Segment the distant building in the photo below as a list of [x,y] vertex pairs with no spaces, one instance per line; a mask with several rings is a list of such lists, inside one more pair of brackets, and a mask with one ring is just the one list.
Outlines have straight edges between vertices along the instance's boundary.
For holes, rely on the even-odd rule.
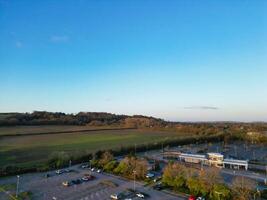
[[219,153],[196,154],[187,153],[183,153],[176,151],[166,151],[163,153],[163,157],[168,158],[175,158],[180,160],[181,161],[189,163],[201,164],[213,166],[223,168],[239,169],[244,168],[246,171],[248,168],[248,160],[227,159],[226,158],[225,160],[223,154]]

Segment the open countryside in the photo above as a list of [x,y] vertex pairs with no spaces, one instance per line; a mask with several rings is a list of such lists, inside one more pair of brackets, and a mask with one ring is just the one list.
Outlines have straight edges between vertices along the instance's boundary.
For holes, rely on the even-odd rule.
[[98,150],[106,150],[110,149],[117,150],[128,147],[134,147],[134,144],[143,145],[157,143],[187,137],[186,134],[181,134],[169,132],[142,130],[107,130],[105,131],[96,131],[56,134],[27,136],[5,137],[1,138],[0,143],[0,154],[1,158],[0,164],[2,166],[10,164],[21,165],[27,165],[27,163],[38,162],[48,160],[53,152],[58,151],[63,151],[71,155],[75,156],[75,154],[84,155],[95,152]]
[[46,0],[0,0],[0,200],[267,200],[267,41],[267,0],[119,0],[66,0],[62,1]]

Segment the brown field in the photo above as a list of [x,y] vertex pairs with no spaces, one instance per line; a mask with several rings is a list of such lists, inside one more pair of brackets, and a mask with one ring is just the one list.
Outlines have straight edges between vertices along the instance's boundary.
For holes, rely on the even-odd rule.
[[114,129],[119,128],[121,127],[109,126],[103,126],[99,127],[85,126],[65,125],[38,125],[34,126],[17,126],[7,127],[9,126],[4,127],[0,127],[0,136],[7,135],[12,135],[35,134],[50,133],[67,132],[80,131],[106,129]]

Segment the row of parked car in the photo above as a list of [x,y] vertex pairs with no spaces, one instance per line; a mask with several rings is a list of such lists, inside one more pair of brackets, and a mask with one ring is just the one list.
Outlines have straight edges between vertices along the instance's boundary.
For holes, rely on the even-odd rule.
[[127,200],[142,199],[146,199],[144,198],[149,197],[148,194],[143,193],[136,190],[137,191],[135,191],[131,189],[128,189],[124,191],[117,194],[114,194],[110,195],[110,198],[114,200]]
[[88,164],[82,164],[80,167],[83,169],[85,169],[89,168],[90,171],[91,169],[92,173],[94,171],[98,173],[101,173],[102,171],[102,169],[98,169],[93,167],[94,168],[90,168]]
[[82,178],[74,179],[76,180],[66,181],[62,182],[62,185],[68,187],[73,185],[77,185],[82,183],[85,182],[92,180],[96,179],[95,178],[95,177],[89,174],[85,174]]

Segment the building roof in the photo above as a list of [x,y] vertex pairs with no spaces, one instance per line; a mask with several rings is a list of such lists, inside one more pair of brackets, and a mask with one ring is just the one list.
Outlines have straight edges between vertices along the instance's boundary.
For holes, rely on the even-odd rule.
[[247,160],[243,160],[229,159],[224,159],[223,162],[225,164],[230,164],[243,165],[247,165],[248,163],[248,161]]
[[206,153],[210,156],[222,157],[224,156],[220,153]]
[[191,154],[183,153],[180,155],[180,157],[189,158],[205,159],[206,159],[206,156],[201,154]]

